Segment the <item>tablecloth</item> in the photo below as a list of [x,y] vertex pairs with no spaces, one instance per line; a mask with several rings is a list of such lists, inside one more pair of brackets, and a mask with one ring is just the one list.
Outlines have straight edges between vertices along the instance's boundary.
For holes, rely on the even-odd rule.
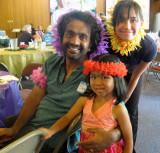
[[10,41],[10,39],[0,39],[0,45],[7,46],[8,46],[8,45]]
[[26,50],[10,51],[1,51],[0,54],[0,62],[4,63],[8,68],[11,74],[22,74],[22,72],[25,66],[31,63],[44,63],[45,60],[51,55],[56,52],[52,49],[47,49],[49,50]]
[[[16,81],[10,81],[9,83],[4,85],[0,85],[0,127],[5,127],[4,123],[3,123],[5,119],[6,118],[10,116],[12,116],[18,114],[20,112],[21,108],[23,105],[23,103],[18,86]],[[0,76],[9,75],[10,73],[2,71],[0,71]]]

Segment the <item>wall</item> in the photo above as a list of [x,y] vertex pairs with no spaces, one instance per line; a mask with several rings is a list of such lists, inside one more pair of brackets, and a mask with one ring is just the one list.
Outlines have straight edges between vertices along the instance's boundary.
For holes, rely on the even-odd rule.
[[97,11],[98,16],[100,12],[104,12],[105,14],[106,10],[106,0],[97,0],[97,9],[96,7]]
[[[5,30],[7,35],[12,38],[16,37],[16,34],[11,31],[15,28],[19,28],[22,29],[25,24],[28,24],[33,23],[35,29],[40,24],[45,31],[47,27],[50,23],[50,14],[49,10],[50,10],[49,4],[49,0],[0,0],[0,30]],[[18,35],[20,34],[19,32]]]
[[[155,14],[160,12],[160,0],[150,0],[150,29],[149,27],[150,31],[154,31],[153,30],[154,25],[153,27],[154,20],[153,22],[154,14]],[[159,22],[159,24],[160,24],[160,23]]]
[[[10,37],[14,37],[16,36],[14,32],[13,34],[12,31],[14,28],[18,28],[22,29],[25,24],[30,24],[31,22],[33,23],[35,28],[37,28],[38,25],[41,25],[43,29],[47,30],[46,29],[47,27],[50,23],[50,13],[49,0],[0,0],[0,30],[5,30],[7,35]],[[153,27],[153,18],[154,14],[160,12],[160,0],[150,0],[150,31],[152,31]],[[97,12],[98,14],[101,12],[105,12],[106,8],[106,0],[97,0]]]

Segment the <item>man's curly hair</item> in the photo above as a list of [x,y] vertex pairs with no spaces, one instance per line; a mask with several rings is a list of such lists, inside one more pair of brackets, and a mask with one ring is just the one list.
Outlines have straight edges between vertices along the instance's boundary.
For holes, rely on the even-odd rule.
[[91,50],[88,55],[90,55],[92,53],[96,52],[97,48],[98,45],[101,39],[101,34],[100,36],[101,30],[98,25],[96,20],[95,19],[89,12],[85,11],[86,12],[80,11],[74,10],[76,11],[73,11],[63,16],[63,17],[60,22],[58,27],[58,31],[60,36],[61,42],[62,42],[64,34],[65,31],[67,26],[71,21],[76,20],[80,20],[86,24],[86,25],[90,27],[91,31],[91,35],[90,40]]

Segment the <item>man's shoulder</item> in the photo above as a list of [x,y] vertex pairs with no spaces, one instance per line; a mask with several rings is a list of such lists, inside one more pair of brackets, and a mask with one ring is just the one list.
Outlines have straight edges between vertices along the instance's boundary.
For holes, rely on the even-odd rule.
[[63,56],[60,56],[56,53],[52,54],[46,61],[46,63],[51,63],[59,61],[62,61],[63,60]]
[[55,53],[53,54],[46,60],[45,61],[44,66],[43,64],[43,69],[46,70],[46,68],[49,73],[54,67],[54,71],[55,70],[59,69],[61,66],[62,61],[63,63],[63,57],[58,55],[59,54]]

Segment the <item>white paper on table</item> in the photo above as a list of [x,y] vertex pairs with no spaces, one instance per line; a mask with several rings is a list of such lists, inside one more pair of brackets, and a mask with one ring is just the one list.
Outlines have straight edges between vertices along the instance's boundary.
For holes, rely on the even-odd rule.
[[18,81],[20,80],[16,77],[12,75],[7,75],[3,76],[0,76],[0,80],[6,81],[10,81],[14,80]]
[[4,51],[4,48],[1,49],[0,47],[0,52]]
[[0,85],[8,84],[8,81],[0,80]]

